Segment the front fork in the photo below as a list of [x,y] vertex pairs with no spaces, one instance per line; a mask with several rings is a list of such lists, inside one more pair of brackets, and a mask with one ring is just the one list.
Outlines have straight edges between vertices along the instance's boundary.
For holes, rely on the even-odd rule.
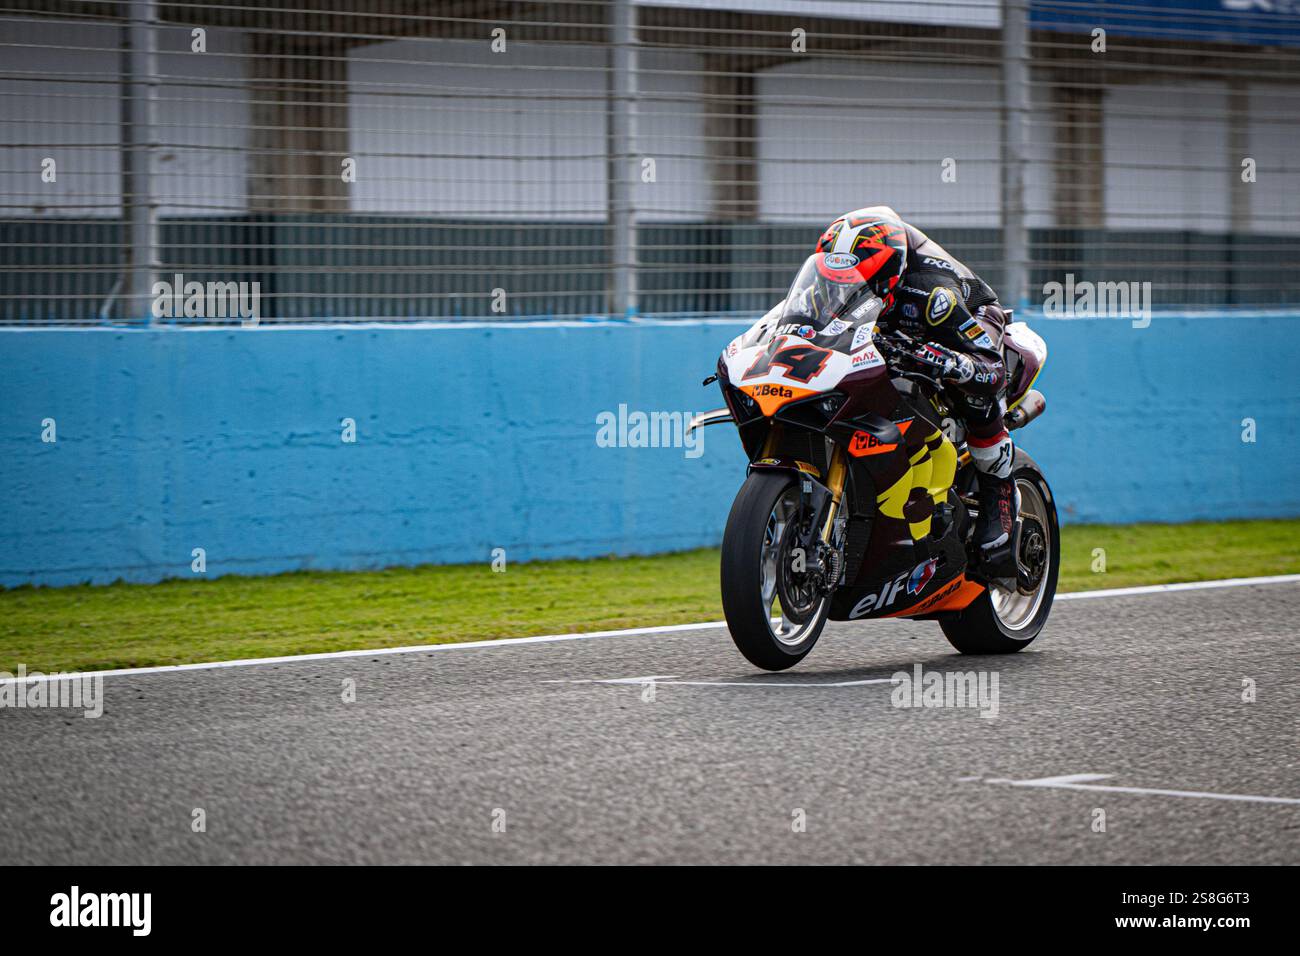
[[[798,476],[800,484],[801,506],[812,512],[813,519],[806,537],[801,540],[804,562],[803,572],[817,574],[819,590],[827,594],[838,584],[844,565],[844,530],[848,521],[840,516],[847,476],[846,451],[843,446],[833,443],[825,483],[820,483],[801,469]],[[778,426],[774,426],[764,444],[761,457],[775,457],[775,451],[778,446]]]

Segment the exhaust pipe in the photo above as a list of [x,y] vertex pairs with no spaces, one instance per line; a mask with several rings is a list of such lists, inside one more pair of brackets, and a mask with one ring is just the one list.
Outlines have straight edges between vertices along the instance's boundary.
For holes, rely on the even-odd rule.
[[1006,414],[1005,423],[1008,430],[1014,430],[1022,427],[1040,416],[1046,407],[1045,397],[1037,389],[1029,389],[1017,407]]

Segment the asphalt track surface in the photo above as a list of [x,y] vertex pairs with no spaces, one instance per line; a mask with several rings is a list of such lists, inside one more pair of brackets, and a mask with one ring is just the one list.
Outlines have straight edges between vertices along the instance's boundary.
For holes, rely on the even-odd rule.
[[[832,624],[804,664],[777,676],[751,669],[719,629],[107,677],[103,717],[90,720],[64,710],[0,710],[0,859],[7,863],[978,863],[1289,864],[1300,862],[1300,749],[1298,745],[1300,583],[1061,601],[1040,641],[1018,656],[973,658],[955,655],[933,623]],[[998,673],[999,714],[981,718],[978,708],[896,708],[891,676],[918,663],[927,671]],[[1243,677],[1254,680],[1255,702],[1242,701]],[[195,808],[206,814],[206,833],[192,831]],[[344,681],[355,681],[355,702],[344,702]]]

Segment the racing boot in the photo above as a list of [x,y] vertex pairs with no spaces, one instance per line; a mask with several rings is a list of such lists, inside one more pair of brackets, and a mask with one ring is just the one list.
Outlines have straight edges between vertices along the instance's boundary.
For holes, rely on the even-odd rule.
[[988,440],[970,436],[968,444],[977,472],[979,512],[974,529],[973,540],[981,570],[992,577],[1010,577],[1015,575],[1014,546],[1014,528],[1019,505],[1019,498],[1011,472],[1013,446],[1005,430]]

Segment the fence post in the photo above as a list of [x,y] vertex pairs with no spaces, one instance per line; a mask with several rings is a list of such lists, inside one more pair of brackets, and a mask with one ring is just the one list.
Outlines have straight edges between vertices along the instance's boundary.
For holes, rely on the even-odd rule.
[[1029,71],[1029,35],[1027,19],[1027,0],[1002,0],[1002,92],[1003,132],[1001,144],[1002,196],[1001,203],[1006,283],[1004,301],[1016,308],[1025,308],[1028,303],[1029,242],[1026,223],[1025,166],[1028,161],[1027,149],[1030,102]]
[[637,64],[635,14],[632,0],[613,0],[611,7],[611,37],[609,95],[607,220],[610,233],[610,296],[609,311],[613,316],[634,317],[638,312],[636,218],[634,206],[636,116],[635,109]]
[[123,26],[122,154],[121,182],[127,239],[128,272],[123,287],[125,306],[120,317],[129,321],[143,320],[152,325],[151,299],[154,279],[158,266],[158,234],[157,211],[153,193],[152,166],[154,127],[154,86],[157,81],[155,40],[156,0],[125,0],[127,22]]

